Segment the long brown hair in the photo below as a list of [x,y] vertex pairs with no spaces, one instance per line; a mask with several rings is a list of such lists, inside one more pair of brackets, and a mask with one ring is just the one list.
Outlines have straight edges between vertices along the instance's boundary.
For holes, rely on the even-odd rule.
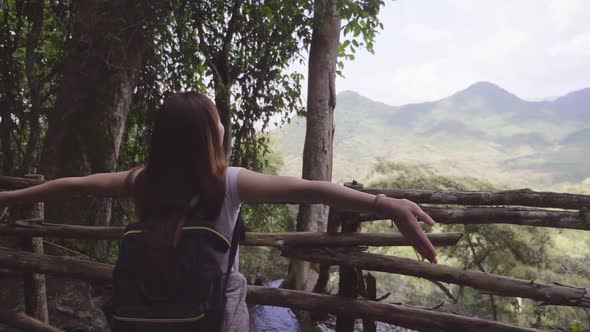
[[178,222],[186,206],[192,197],[199,194],[199,202],[196,209],[204,218],[212,218],[218,215],[224,200],[227,164],[218,127],[219,117],[216,107],[210,99],[201,93],[193,92],[174,93],[165,99],[160,111],[157,112],[148,152],[148,159],[146,164],[136,177],[131,190],[139,221],[144,223],[144,238],[146,249],[146,259],[156,274],[167,275],[170,261],[166,255],[170,255],[177,243],[179,232],[182,226]]

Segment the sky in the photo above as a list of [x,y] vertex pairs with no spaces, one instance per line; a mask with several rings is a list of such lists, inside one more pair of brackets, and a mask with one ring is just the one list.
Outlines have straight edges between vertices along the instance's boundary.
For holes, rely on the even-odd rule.
[[476,0],[386,0],[379,17],[385,27],[376,38],[374,56],[365,50],[357,51],[355,61],[345,61],[344,78],[337,78],[336,91],[352,90],[374,100],[393,105],[430,101],[446,97],[478,81],[490,81],[527,100],[537,100],[560,96],[572,91],[590,86],[590,0]]

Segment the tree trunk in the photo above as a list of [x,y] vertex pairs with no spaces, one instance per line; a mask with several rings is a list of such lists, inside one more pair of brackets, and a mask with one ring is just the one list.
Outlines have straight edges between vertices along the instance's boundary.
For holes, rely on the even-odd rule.
[[13,144],[12,133],[16,126],[12,117],[16,110],[17,100],[16,92],[20,87],[20,78],[17,73],[14,56],[14,52],[18,49],[21,37],[20,32],[23,25],[23,18],[24,0],[14,2],[16,10],[15,18],[16,22],[14,31],[11,28],[11,17],[10,10],[7,5],[2,7],[4,19],[0,33],[0,37],[3,41],[2,52],[2,61],[0,61],[0,145],[0,163],[2,175],[12,175],[15,170],[15,159],[13,149]]
[[[335,97],[335,83],[341,21],[337,6],[330,1],[322,0],[316,0],[314,6],[314,23],[309,56],[308,73],[308,88],[306,134],[303,156],[303,167],[302,178],[312,180],[322,180],[331,181],[332,175],[332,164],[334,123],[333,115],[336,102]],[[300,205],[297,220],[297,231],[326,231],[329,208],[323,205],[313,204]],[[289,269],[289,274],[283,286],[287,288],[301,290],[306,289],[310,267],[308,262],[292,260]]]
[[[221,123],[222,123],[225,129],[223,140],[224,151],[228,160],[230,160],[231,150],[231,137],[232,129],[231,106],[231,97],[230,90],[232,84],[228,81],[224,82],[223,78],[217,77],[214,78],[215,94],[215,103],[219,113]],[[223,69],[224,67],[227,72],[227,65],[216,67]],[[227,73],[220,70],[222,75]],[[226,62],[226,60],[221,60],[222,64]]]
[[29,121],[29,134],[25,153],[21,167],[21,174],[25,174],[33,172],[32,168],[37,158],[37,152],[40,135],[40,126],[39,119],[41,112],[42,103],[41,92],[41,80],[35,69],[36,63],[36,52],[41,35],[44,16],[44,6],[43,1],[39,0],[30,1],[29,8],[29,18],[31,22],[31,28],[27,36],[26,47],[26,56],[25,65],[27,81],[29,89],[31,106]]
[[[70,176],[80,176],[95,173],[116,171],[119,150],[136,80],[142,64],[142,58],[146,43],[145,32],[142,26],[146,10],[132,0],[116,1],[83,0],[73,2],[72,14],[74,18],[72,39],[67,45],[63,77],[56,101],[56,108],[48,117],[49,125],[42,154],[41,171],[48,179]],[[90,225],[110,225],[111,211],[111,199],[101,198],[83,202],[67,203],[59,209],[50,209],[48,214],[51,219],[69,221],[75,220]],[[93,252],[99,256],[104,253],[108,243],[100,242]]]
[[[6,96],[6,100],[2,100],[0,103],[0,144],[1,168],[2,174],[11,175],[14,169],[14,160],[12,150],[11,130],[15,127],[11,117],[12,113],[12,106],[10,102],[10,96]],[[7,95],[11,95],[6,88]]]

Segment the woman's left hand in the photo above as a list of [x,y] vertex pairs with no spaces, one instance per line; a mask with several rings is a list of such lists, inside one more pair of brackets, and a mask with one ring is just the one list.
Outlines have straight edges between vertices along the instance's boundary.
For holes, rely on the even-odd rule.
[[436,264],[436,250],[424,232],[420,227],[418,223],[419,220],[430,226],[435,224],[434,220],[427,214],[415,203],[406,199],[385,198],[378,203],[377,211],[380,216],[385,217],[394,221],[400,232],[418,252],[422,256],[432,263]]

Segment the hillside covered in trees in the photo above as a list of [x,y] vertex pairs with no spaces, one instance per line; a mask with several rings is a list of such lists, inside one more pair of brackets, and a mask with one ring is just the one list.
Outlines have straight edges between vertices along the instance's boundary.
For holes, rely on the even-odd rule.
[[[588,110],[590,103],[590,88],[585,88],[551,100],[541,101],[526,101],[494,84],[487,82],[478,82],[446,98],[437,101],[399,106],[391,106],[369,99],[351,91],[339,92],[335,115],[336,130],[334,136],[334,178],[341,182],[368,178],[377,158],[430,167],[444,174],[455,175],[467,174],[512,188],[526,187],[541,190],[572,191],[590,193],[589,162],[585,156],[590,152],[590,122]],[[305,119],[294,119],[292,123],[272,132],[277,141],[276,148],[283,156],[285,163],[282,172],[292,175],[299,175]]]

